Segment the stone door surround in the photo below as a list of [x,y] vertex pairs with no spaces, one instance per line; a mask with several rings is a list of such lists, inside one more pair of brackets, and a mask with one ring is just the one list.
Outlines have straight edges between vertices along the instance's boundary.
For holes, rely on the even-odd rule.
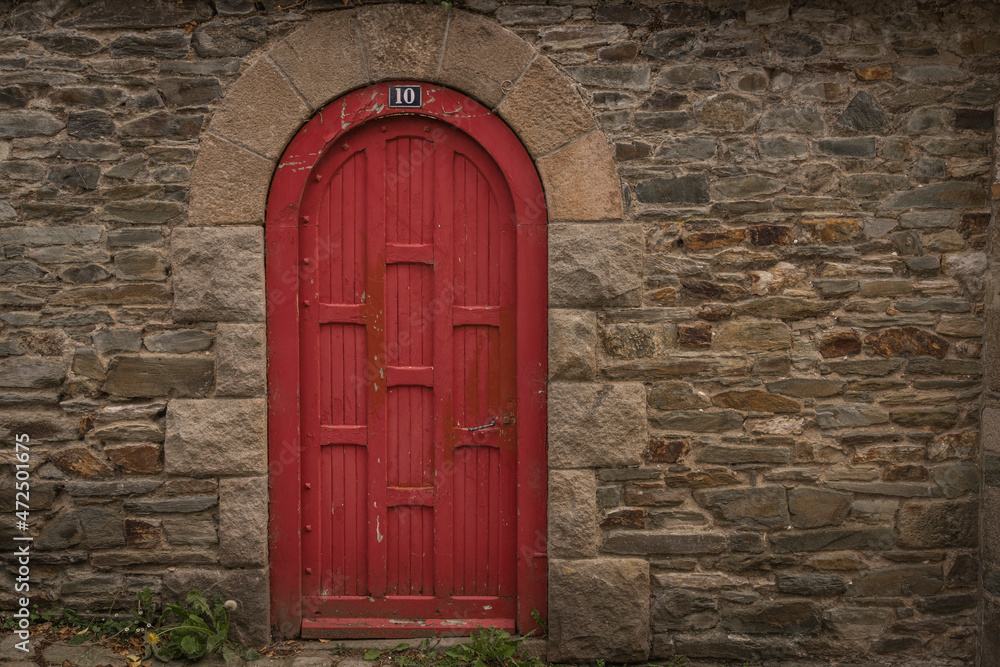
[[[622,233],[622,189],[606,139],[582,99],[575,83],[521,38],[487,18],[460,11],[414,5],[383,5],[336,11],[314,18],[271,48],[230,87],[203,138],[193,172],[188,224],[173,231],[174,263],[175,321],[263,322],[270,295],[266,295],[264,224],[267,194],[280,156],[295,134],[320,108],[354,89],[385,80],[411,80],[443,85],[467,94],[495,111],[521,140],[541,175],[549,217],[550,308],[573,308],[593,302],[595,285],[569,280],[552,281],[558,257],[599,257],[605,240]],[[262,483],[235,489],[241,496],[219,501],[257,506],[267,503],[267,489]],[[634,271],[642,247],[639,237],[632,239],[635,257],[611,257],[601,260],[609,278],[622,264]],[[589,569],[649,568],[644,561],[590,561]],[[249,415],[255,432],[266,432],[263,410]],[[260,257],[258,262],[235,262],[223,248],[236,248],[240,257]],[[196,399],[210,412],[225,408],[215,399]],[[549,529],[549,548],[558,547],[562,533]],[[552,464],[550,453],[550,467],[587,467],[588,462]],[[574,548],[566,543],[549,554],[572,553]],[[267,451],[253,451],[240,456],[267,457]],[[255,627],[268,626],[267,618],[251,621]],[[246,446],[265,448],[262,438]],[[252,526],[265,534],[268,526]]]

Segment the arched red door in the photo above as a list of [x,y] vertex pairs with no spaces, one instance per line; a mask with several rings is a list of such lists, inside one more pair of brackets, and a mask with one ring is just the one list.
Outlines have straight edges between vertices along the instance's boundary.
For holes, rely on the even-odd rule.
[[[478,624],[527,630],[532,609],[544,610],[544,445],[545,291],[544,210],[537,176],[520,143],[500,121],[463,95],[418,84],[383,84],[353,93],[323,109],[290,144],[275,176],[268,208],[269,357],[272,481],[272,596],[275,622],[283,634],[341,637],[467,633]],[[392,101],[410,104],[406,112],[391,108]]]

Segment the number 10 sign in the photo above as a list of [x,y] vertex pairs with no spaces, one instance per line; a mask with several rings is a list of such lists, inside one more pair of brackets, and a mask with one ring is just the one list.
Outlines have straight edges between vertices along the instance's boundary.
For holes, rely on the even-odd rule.
[[421,85],[393,85],[389,87],[389,108],[421,108],[422,104]]

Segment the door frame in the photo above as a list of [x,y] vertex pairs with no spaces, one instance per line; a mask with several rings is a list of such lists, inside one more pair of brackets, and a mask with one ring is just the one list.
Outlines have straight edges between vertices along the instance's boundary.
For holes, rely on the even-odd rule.
[[[267,289],[268,415],[270,506],[269,527],[271,622],[281,636],[299,636],[302,622],[301,482],[300,465],[299,280],[310,267],[299,266],[299,202],[311,170],[334,141],[363,123],[391,115],[423,115],[443,121],[466,133],[489,153],[501,170],[512,195],[516,219],[516,304],[518,452],[516,479],[517,488],[516,621],[518,631],[541,630],[531,614],[535,609],[545,618],[547,598],[546,527],[547,458],[546,453],[547,311],[547,219],[544,191],[530,155],[510,128],[487,108],[467,96],[435,84],[415,81],[390,81],[355,90],[321,108],[295,135],[279,160],[269,189],[265,227],[265,274]],[[421,85],[425,102],[421,109],[389,109],[389,85]]]

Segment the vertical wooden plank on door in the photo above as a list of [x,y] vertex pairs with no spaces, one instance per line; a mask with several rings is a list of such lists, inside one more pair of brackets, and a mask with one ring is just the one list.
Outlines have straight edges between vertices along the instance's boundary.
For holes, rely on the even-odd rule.
[[386,497],[386,426],[388,396],[386,374],[386,339],[385,320],[386,298],[385,223],[386,181],[385,177],[386,159],[385,144],[381,140],[369,143],[368,178],[369,184],[367,222],[362,228],[366,241],[366,324],[367,359],[369,396],[368,401],[368,524],[367,528],[369,593],[373,596],[384,596],[386,591],[386,566],[387,544],[385,537],[387,526]]
[[[516,389],[517,373],[501,372],[499,384],[503,426],[500,437],[500,464],[499,487],[507,491],[500,497],[496,533],[499,537],[499,565],[497,593],[502,596],[516,595],[515,555],[518,549],[515,525],[519,520],[516,499],[516,474],[519,453],[517,396]],[[497,236],[496,261],[491,261],[491,271],[499,292],[499,330],[500,336],[497,359],[500,369],[517,368],[516,309],[518,295],[516,279],[516,217],[509,201],[504,199],[502,206],[495,195],[490,202],[490,216],[495,222],[492,226]]]
[[[434,324],[435,291],[434,238],[436,186],[436,163],[434,158],[437,136],[432,134],[426,143],[422,154],[420,216],[421,225],[414,232],[411,242],[430,247],[432,263],[427,267],[427,278],[421,281],[420,310],[411,316],[421,329],[421,357],[427,365],[434,366],[435,335]],[[419,480],[420,486],[433,488],[435,475],[439,461],[435,458],[434,444],[435,430],[434,389],[432,381],[432,386],[421,389],[414,406],[416,413],[420,415],[420,440],[422,444],[422,464],[413,469],[413,480]],[[432,505],[420,507],[421,522],[420,526],[422,551],[425,555],[420,562],[420,587],[418,592],[425,595],[435,595],[435,578],[436,556],[434,546],[434,508],[439,502],[435,489]]]
[[[470,273],[475,276],[475,293],[468,305],[488,308],[496,304],[491,299],[489,261],[490,223],[488,214],[489,186],[484,176],[470,161],[471,172],[469,180],[470,210],[473,215],[466,227],[473,236],[473,252],[470,258]],[[490,547],[490,508],[492,496],[501,492],[492,482],[493,448],[478,447],[473,450],[476,458],[476,475],[478,482],[476,486],[475,547],[475,590],[478,595],[489,595]],[[493,400],[492,386],[499,379],[490,375],[490,360],[492,351],[490,347],[491,326],[470,327],[474,339],[475,352],[467,361],[467,380],[475,390],[477,423],[488,424],[495,418],[497,405]]]
[[388,563],[388,591],[405,596],[434,592],[430,579],[425,589],[423,575],[433,557],[433,547],[425,542],[424,517],[432,513],[433,488],[430,482],[433,459],[433,413],[432,396],[432,329],[425,320],[433,309],[429,298],[433,293],[432,247],[423,235],[424,213],[425,183],[434,183],[424,172],[433,166],[424,162],[423,157],[431,149],[427,141],[414,135],[417,128],[410,118],[397,122],[387,144],[387,213],[386,217],[387,297],[387,339],[389,383],[388,476],[389,500]]
[[301,601],[303,586],[301,515],[303,499],[300,460],[301,452],[300,429],[301,422],[299,386],[300,340],[300,299],[297,281],[281,282],[285,272],[300,261],[298,215],[282,216],[280,225],[271,216],[266,232],[267,254],[266,268],[268,289],[267,325],[268,383],[268,444],[269,470],[272,476],[281,475],[281,483],[273,484],[270,500],[269,534],[270,540],[271,622],[280,636],[296,636],[300,630],[302,615]]
[[[367,151],[363,150],[344,164],[331,185],[331,239],[328,251],[337,258],[329,263],[331,292],[329,303],[346,306],[345,315],[338,321],[330,324],[331,340],[340,343],[331,354],[332,364],[323,368],[330,377],[332,426],[363,427],[367,422],[367,373],[365,331],[363,324],[349,313],[361,313],[364,298],[366,262],[363,229],[367,221],[368,195],[370,183]],[[335,566],[332,578],[331,594],[362,595],[367,592],[367,475],[369,452],[365,442],[330,443],[331,487],[338,501],[329,508],[338,528],[331,536],[330,546]]]
[[439,597],[447,597],[455,593],[454,560],[454,534],[455,470],[452,348],[454,335],[452,313],[455,295],[453,236],[454,214],[454,153],[445,141],[438,140],[433,154],[434,188],[432,240],[434,257],[434,311],[439,314],[433,319],[434,413],[434,472],[435,500],[433,508],[433,546],[435,554],[435,594]]
[[[384,144],[385,158],[382,174],[376,177],[384,179],[384,233],[386,244],[396,243],[400,210],[400,196],[399,159],[404,139],[390,138]],[[386,483],[391,484],[398,479],[401,462],[399,432],[401,426],[398,405],[400,396],[398,388],[389,386],[386,374]],[[393,351],[399,335],[398,323],[400,267],[387,264],[385,280],[386,287],[384,312],[386,348],[387,352],[386,367],[397,364],[398,360]],[[385,526],[383,530],[386,542],[386,594],[399,595],[398,583],[400,574],[399,543],[401,529],[399,511],[387,505]]]
[[[300,347],[301,355],[300,376],[302,380],[301,412],[302,418],[301,445],[302,481],[305,490],[316,492],[304,494],[309,501],[303,503],[301,520],[303,562],[302,583],[304,591],[312,591],[318,588],[321,574],[323,545],[319,527],[321,519],[321,477],[319,433],[320,421],[320,368],[316,361],[320,357],[319,288],[315,275],[302,271],[300,275],[299,293],[300,301]],[[319,235],[319,225],[313,220],[302,225],[299,234],[300,255],[296,268],[315,265]]]
[[[451,511],[454,516],[455,572],[456,594],[472,595],[468,550],[470,529],[466,508],[470,491],[474,486],[474,479],[470,479],[468,469],[471,450],[460,446],[461,442],[456,438],[454,456],[455,496]],[[468,199],[467,166],[463,156],[456,154],[453,163],[455,188],[454,199],[453,246],[456,305],[467,306],[471,281],[468,274],[468,249],[469,235],[465,227],[468,216],[467,210]],[[456,429],[475,426],[476,422],[470,419],[468,390],[464,370],[470,347],[469,330],[465,328],[458,328],[456,322],[452,332],[455,342],[453,360],[453,400],[455,420],[453,425]]]
[[[538,627],[531,617],[531,600],[543,606],[547,599],[546,518],[544,511],[526,512],[522,508],[533,506],[545,509],[547,497],[546,422],[546,364],[547,320],[540,317],[534,321],[520,317],[517,322],[517,358],[518,362],[517,393],[519,400],[519,451],[517,471],[517,506],[519,510],[517,530],[517,569],[518,593],[517,626],[521,629]],[[544,267],[547,259],[547,230],[544,224],[518,225],[517,242],[517,284],[522,287],[531,284],[544,274],[538,267]],[[544,288],[536,290],[520,290],[518,294],[518,313],[545,313],[548,295]]]
[[[339,246],[343,212],[339,206],[345,186],[345,170],[357,160],[356,155],[334,175],[322,194],[317,198],[319,215],[315,225],[318,229],[315,255],[302,268],[301,276],[312,276],[316,284],[317,298],[312,309],[318,311],[322,303],[342,303],[340,276],[344,270],[344,254]],[[312,485],[315,495],[319,497],[320,513],[317,526],[313,530],[321,545],[321,558],[316,583],[320,591],[340,592],[343,588],[334,586],[335,570],[340,560],[337,550],[338,540],[334,533],[335,520],[333,496],[342,485],[334,483],[340,449],[319,443],[319,487]],[[339,362],[343,357],[343,329],[321,321],[318,328],[319,342],[318,348],[319,404],[318,417],[320,425],[343,424],[342,412],[335,409],[337,379],[331,371],[335,358]],[[320,257],[328,257],[327,261],[320,265]]]

